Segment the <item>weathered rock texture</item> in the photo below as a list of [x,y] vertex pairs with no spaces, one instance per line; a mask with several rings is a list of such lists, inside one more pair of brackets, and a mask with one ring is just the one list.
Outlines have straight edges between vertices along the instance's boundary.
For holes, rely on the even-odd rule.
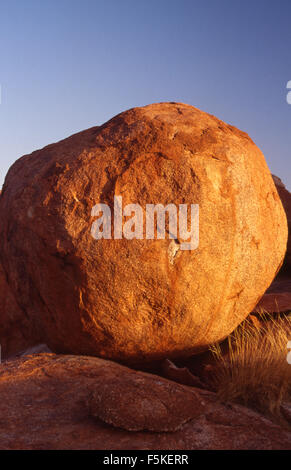
[[[203,350],[211,343],[226,337],[253,309],[280,267],[285,253],[287,234],[286,218],[276,189],[262,153],[245,133],[189,105],[173,103],[163,103],[132,109],[117,116],[99,128],[93,128],[23,157],[15,163],[8,173],[0,202],[1,228],[0,257],[7,270],[9,282],[22,308],[30,318],[37,321],[44,335],[42,339],[53,351],[97,355],[129,362],[190,354]],[[92,207],[100,202],[113,206],[113,195],[122,195],[124,204],[139,203],[144,210],[147,204],[200,204],[200,246],[192,251],[171,250],[174,240],[94,240],[90,233],[93,220],[90,216]]]
[[[274,175],[273,176],[273,177],[275,184],[283,205],[287,217],[289,234],[291,234],[291,194],[286,188],[281,179]],[[286,264],[290,267],[291,267],[291,238],[290,236],[288,237],[287,250],[285,260]]]
[[88,400],[88,404],[91,415],[96,417],[107,423],[117,427],[131,431],[146,431],[166,432],[175,431],[181,428],[183,424],[201,415],[205,410],[205,401],[194,390],[178,387],[173,382],[169,382],[159,377],[123,369],[118,374],[118,366],[113,366],[111,372],[107,369],[105,374],[96,385]]
[[[6,274],[0,262],[0,338],[1,358],[6,358],[18,352],[26,349],[34,344],[38,341],[38,336],[33,326],[29,321],[24,311],[21,310],[8,284]],[[0,199],[2,192],[0,189]]]
[[0,335],[1,355],[3,359],[17,352],[25,349],[37,342],[37,335],[25,314],[19,307],[11,290],[7,283],[6,277],[3,269],[0,263]]
[[[106,450],[163,449],[291,449],[291,433],[272,423],[249,409],[236,405],[219,403],[213,393],[184,386],[153,375],[137,372],[111,362],[92,357],[58,356],[51,354],[43,354],[5,362],[0,369],[0,417],[0,449],[102,449]],[[144,431],[131,432],[127,429],[144,429]]]

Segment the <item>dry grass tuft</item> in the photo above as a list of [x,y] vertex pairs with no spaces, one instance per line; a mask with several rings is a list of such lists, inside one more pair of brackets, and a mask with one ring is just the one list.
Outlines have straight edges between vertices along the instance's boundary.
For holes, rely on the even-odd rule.
[[211,350],[217,360],[213,375],[213,384],[221,400],[234,401],[249,406],[270,417],[282,419],[282,404],[291,402],[291,366],[287,361],[287,342],[291,340],[291,315],[276,319],[266,314],[260,327],[247,320],[238,327],[228,339],[229,352],[223,355],[220,345],[214,345]]

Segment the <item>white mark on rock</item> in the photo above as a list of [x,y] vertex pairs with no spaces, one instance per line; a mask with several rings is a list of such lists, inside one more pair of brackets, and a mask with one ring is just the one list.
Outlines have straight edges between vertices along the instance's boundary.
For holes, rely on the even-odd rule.
[[168,253],[170,264],[174,264],[174,261],[177,254],[180,249],[179,242],[175,239],[173,239],[170,243],[168,249]]

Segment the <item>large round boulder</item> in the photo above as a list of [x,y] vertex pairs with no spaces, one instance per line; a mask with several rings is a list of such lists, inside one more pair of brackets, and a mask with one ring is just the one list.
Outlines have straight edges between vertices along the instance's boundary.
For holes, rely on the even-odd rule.
[[[128,363],[195,353],[226,337],[252,310],[271,282],[283,261],[287,239],[287,225],[284,211],[263,155],[247,134],[191,106],[178,103],[160,103],[123,112],[100,127],[93,128],[23,157],[14,164],[7,175],[0,203],[1,227],[0,257],[6,268],[9,282],[25,314],[38,324],[44,340],[53,351],[104,356]],[[188,230],[193,221],[192,245],[187,247],[185,234],[179,230],[175,241],[172,222],[166,218],[165,238],[161,230],[151,239],[146,238],[146,210],[148,205],[188,205]],[[114,228],[120,209],[121,196],[125,214],[121,227]],[[106,205],[110,212],[98,212],[98,203]],[[134,206],[124,207],[130,204],[139,204],[141,210],[130,213]],[[138,238],[129,239],[131,231]],[[101,225],[101,215],[107,216]],[[182,212],[178,225],[182,225]]]

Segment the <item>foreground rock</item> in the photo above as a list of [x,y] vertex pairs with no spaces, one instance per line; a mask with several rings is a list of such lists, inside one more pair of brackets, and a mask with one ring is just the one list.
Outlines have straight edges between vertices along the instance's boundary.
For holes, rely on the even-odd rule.
[[158,377],[123,369],[119,371],[116,364],[112,369],[108,368],[97,383],[89,397],[88,404],[91,415],[99,418],[103,421],[116,427],[132,431],[149,431],[162,432],[176,431],[182,428],[183,424],[202,415],[205,410],[205,401],[193,390],[177,386],[172,382],[166,381]]
[[36,332],[23,311],[19,307],[11,290],[7,283],[6,277],[3,269],[0,263],[0,334],[1,356],[4,358],[14,354],[31,346],[37,342],[37,334]]
[[[1,418],[0,435],[0,449],[143,449],[291,449],[291,434],[252,411],[237,405],[218,403],[213,393],[184,386],[153,375],[134,371],[114,363],[91,357],[61,356],[50,354],[42,354],[3,363],[0,368],[0,414]],[[132,433],[127,429],[139,429]]]
[[[274,277],[284,258],[287,238],[286,218],[276,189],[262,153],[246,134],[205,113],[186,104],[164,103],[130,110],[117,116],[99,128],[90,129],[18,160],[8,172],[0,202],[1,236],[0,257],[7,270],[9,282],[22,308],[32,321],[36,321],[44,335],[42,339],[53,351],[103,356],[130,363],[188,355],[206,349],[208,345],[227,336],[252,310]],[[109,239],[95,240],[91,235],[93,205],[102,202],[113,208],[114,196],[122,195],[124,204],[139,203],[145,219],[145,204],[200,204],[200,244],[198,249],[191,251],[182,250],[183,236],[177,240]]]

